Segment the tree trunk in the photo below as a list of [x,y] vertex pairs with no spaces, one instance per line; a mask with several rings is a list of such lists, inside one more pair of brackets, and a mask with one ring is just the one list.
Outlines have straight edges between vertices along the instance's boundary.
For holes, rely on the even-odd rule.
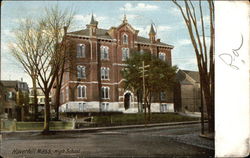
[[49,129],[50,115],[50,110],[49,95],[49,91],[47,90],[45,90],[45,109],[44,113],[45,111],[44,120],[44,129],[42,133],[44,134],[48,134],[49,133]]
[[55,96],[56,94],[55,99],[55,106],[56,118],[54,119],[59,120],[59,113],[60,99],[60,90],[58,86],[56,86],[56,90],[55,94],[56,92]]
[[34,120],[37,121],[38,117],[38,106],[37,91],[36,83],[36,79],[33,75],[32,79],[33,89],[32,87],[34,94],[34,101],[33,105],[35,110],[34,115]]

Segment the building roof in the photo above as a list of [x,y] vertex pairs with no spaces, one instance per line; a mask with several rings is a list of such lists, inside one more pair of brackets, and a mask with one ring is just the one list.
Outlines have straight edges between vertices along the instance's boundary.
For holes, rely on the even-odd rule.
[[[112,39],[112,37],[108,34],[108,30],[106,29],[99,29],[99,27],[96,31],[96,36],[99,37],[108,39]],[[70,32],[67,34],[79,35],[86,36],[90,36],[90,32],[88,28],[86,29],[80,30],[78,31]]]
[[177,73],[176,77],[177,81],[179,81],[183,84],[193,84],[194,82],[196,83],[200,83],[200,81],[199,72],[197,71],[183,70],[179,69],[179,71]]
[[[109,39],[114,39],[108,34],[108,30],[106,29],[104,29],[98,28],[96,31],[96,36],[100,38]],[[86,29],[81,30],[77,31],[67,33],[70,35],[77,35],[86,36],[90,36],[90,32],[88,28]],[[137,42],[148,44],[152,44],[151,43],[150,39],[140,36],[137,37]],[[173,47],[173,46],[162,42],[156,41],[156,44],[162,45],[164,46]]]
[[17,88],[18,87],[17,82],[18,84],[18,81],[6,80],[2,80],[1,82],[4,87],[10,87]]
[[200,82],[200,78],[199,73],[198,71],[182,70],[187,74],[193,79],[197,82]]
[[16,80],[1,80],[2,85],[7,88],[16,88],[20,90],[28,91],[28,84],[25,82],[20,81]]

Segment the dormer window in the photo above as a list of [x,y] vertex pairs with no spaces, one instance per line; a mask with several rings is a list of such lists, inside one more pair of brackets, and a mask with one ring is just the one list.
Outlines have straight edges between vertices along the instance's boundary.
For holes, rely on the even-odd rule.
[[78,44],[77,47],[77,58],[84,58],[85,56],[85,45],[83,44]]
[[127,34],[123,34],[123,44],[128,44],[128,35]]

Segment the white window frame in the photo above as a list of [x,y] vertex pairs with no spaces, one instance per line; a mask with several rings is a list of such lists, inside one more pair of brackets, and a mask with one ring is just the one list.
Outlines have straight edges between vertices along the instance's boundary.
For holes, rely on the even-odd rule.
[[77,78],[80,79],[86,79],[86,67],[81,65],[78,65],[77,68]]
[[109,103],[107,102],[102,102],[101,109],[101,111],[109,111]]
[[107,67],[101,67],[101,80],[109,80],[109,70],[111,70]]
[[109,93],[110,87],[101,87],[101,95],[102,99],[110,99],[109,95],[111,95]]
[[122,48],[122,61],[126,61],[129,57],[129,48]]
[[[86,91],[87,87],[84,85],[78,85],[77,88],[77,98],[86,98]],[[83,94],[84,94],[84,95],[83,96]]]
[[76,54],[77,58],[85,58],[86,57],[85,52],[85,45],[83,44],[77,44],[77,56]]
[[[163,60],[164,62],[166,59],[166,54],[162,52],[160,52],[159,55],[159,59]],[[163,57],[163,58],[162,59],[162,57]]]
[[128,44],[128,36],[125,32],[122,36],[123,45],[124,44]]
[[102,46],[100,47],[101,53],[101,59],[104,60],[108,60],[109,58],[109,47],[107,46]]

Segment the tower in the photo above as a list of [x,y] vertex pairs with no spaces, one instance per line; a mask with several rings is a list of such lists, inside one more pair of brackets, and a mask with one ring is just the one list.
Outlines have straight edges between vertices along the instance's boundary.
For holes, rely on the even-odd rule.
[[92,36],[96,36],[96,32],[98,23],[97,20],[96,22],[92,13],[90,24],[87,25],[87,27],[89,30],[89,35]]
[[155,39],[156,33],[152,24],[151,25],[151,26],[149,34],[149,38],[152,44],[153,43],[155,42]]

